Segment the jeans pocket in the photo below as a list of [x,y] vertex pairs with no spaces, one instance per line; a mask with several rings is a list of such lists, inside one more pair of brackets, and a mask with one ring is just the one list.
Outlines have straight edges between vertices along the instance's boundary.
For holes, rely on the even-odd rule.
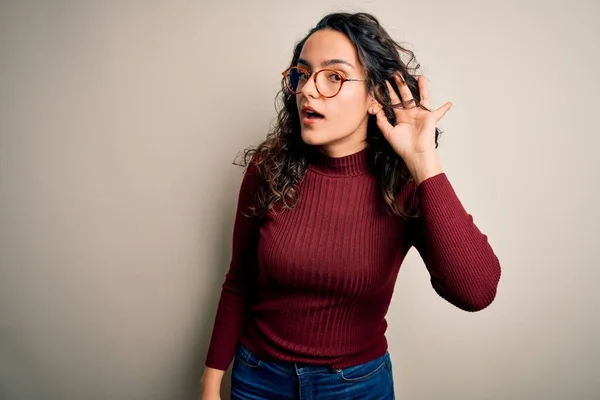
[[339,376],[342,381],[349,382],[360,382],[372,377],[381,372],[385,372],[387,364],[386,357],[385,355],[378,358],[358,365],[337,370]]
[[239,362],[248,367],[253,368],[257,368],[261,366],[262,361],[249,349],[241,343],[239,343],[235,353],[235,357]]

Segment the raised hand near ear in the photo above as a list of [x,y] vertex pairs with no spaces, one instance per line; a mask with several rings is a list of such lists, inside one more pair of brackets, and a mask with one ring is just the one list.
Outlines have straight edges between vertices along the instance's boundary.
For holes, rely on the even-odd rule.
[[415,101],[409,87],[398,72],[394,77],[399,90],[401,98],[397,96],[389,81],[386,82],[392,104],[401,106],[392,108],[396,119],[396,126],[390,124],[381,105],[375,103],[371,112],[376,115],[378,126],[396,153],[404,160],[417,184],[442,171],[435,147],[435,132],[437,124],[452,106],[450,101],[435,110],[429,112],[429,97],[426,80],[422,75],[418,79],[420,98],[419,102],[423,107],[419,107]]

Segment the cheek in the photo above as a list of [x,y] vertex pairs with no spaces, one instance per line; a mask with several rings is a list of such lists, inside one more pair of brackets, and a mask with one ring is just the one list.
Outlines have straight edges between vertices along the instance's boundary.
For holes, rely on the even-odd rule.
[[340,97],[336,103],[332,108],[332,115],[335,115],[336,119],[343,123],[351,125],[362,121],[365,116],[367,111],[366,98],[362,95],[349,93],[343,96],[337,95]]

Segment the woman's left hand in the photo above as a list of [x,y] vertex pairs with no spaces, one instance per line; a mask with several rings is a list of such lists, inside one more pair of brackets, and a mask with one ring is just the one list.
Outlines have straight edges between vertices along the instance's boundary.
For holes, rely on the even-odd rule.
[[[437,124],[452,106],[450,101],[433,111],[417,107],[410,90],[405,82],[397,72],[394,78],[400,92],[401,100],[395,93],[389,81],[386,81],[392,104],[398,104],[402,102],[407,106],[403,108],[393,108],[396,119],[396,125],[392,126],[388,120],[382,107],[379,104],[379,110],[375,109],[378,126],[394,150],[404,161],[414,178],[419,182],[442,171],[439,162],[435,148],[435,132]],[[429,109],[429,98],[425,76],[419,76],[418,81],[420,97],[420,104]]]

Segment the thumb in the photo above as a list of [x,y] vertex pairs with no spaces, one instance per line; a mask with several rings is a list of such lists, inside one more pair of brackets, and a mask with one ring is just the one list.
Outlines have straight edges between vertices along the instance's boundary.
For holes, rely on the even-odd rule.
[[446,102],[445,104],[441,106],[432,113],[434,114],[436,121],[440,121],[451,108],[454,105],[450,102]]

